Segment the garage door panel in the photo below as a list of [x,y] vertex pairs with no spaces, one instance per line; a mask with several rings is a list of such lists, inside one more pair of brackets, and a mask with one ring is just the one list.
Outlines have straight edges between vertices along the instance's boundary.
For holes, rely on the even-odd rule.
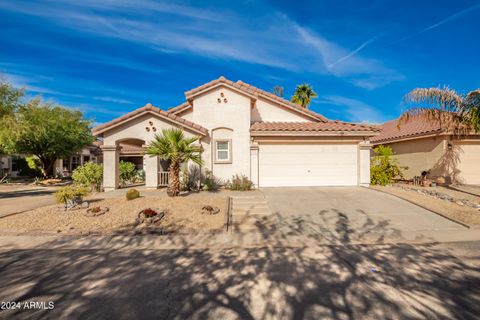
[[326,144],[322,145],[318,144],[298,145],[290,144],[292,145],[260,145],[259,160],[259,184],[264,187],[273,186],[332,186],[357,185],[357,145],[338,145]]
[[458,158],[457,169],[459,172],[459,182],[466,184],[480,184],[480,143],[466,143],[454,143],[458,148]]

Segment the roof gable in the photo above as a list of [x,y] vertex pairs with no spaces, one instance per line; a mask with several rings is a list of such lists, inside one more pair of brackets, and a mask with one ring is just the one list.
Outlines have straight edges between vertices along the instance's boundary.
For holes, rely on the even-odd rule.
[[205,136],[208,134],[208,130],[199,125],[170,113],[168,113],[158,108],[151,105],[152,104],[148,104],[141,108],[137,109],[122,116],[111,121],[93,128],[91,133],[94,135],[99,135],[133,119],[135,119],[145,114],[150,113],[169,122],[177,125],[183,128],[187,129],[203,136]]
[[[197,96],[220,86],[224,86],[249,97],[256,100],[260,97],[268,101],[273,102],[286,108],[296,113],[298,113],[311,119],[318,121],[325,121],[329,120],[322,115],[302,107],[283,98],[279,97],[272,93],[265,91],[241,81],[234,82],[223,77],[219,78],[185,92],[186,100],[191,100]],[[178,114],[192,107],[188,101],[178,106],[170,109],[166,112]]]

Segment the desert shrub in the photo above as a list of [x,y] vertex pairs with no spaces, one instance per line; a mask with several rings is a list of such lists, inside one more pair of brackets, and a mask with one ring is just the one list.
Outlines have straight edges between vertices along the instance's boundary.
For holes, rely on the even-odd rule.
[[62,203],[66,205],[70,201],[74,201],[81,202],[82,198],[87,195],[89,191],[87,188],[79,186],[66,186],[61,188],[55,193],[56,202],[57,201],[58,203]]
[[219,178],[215,177],[211,171],[207,170],[206,170],[204,175],[202,176],[202,180],[203,190],[206,191],[218,191],[223,184],[222,180]]
[[124,161],[120,161],[119,165],[120,177],[119,176],[121,185],[125,186],[127,183],[131,183],[135,182],[135,178],[137,174],[137,172],[135,164],[130,162]]
[[403,178],[403,171],[407,167],[400,167],[397,160],[391,157],[395,154],[394,153],[391,147],[381,145],[373,149],[375,155],[372,159],[370,171],[371,177],[371,183],[375,185],[386,185],[392,183],[393,180],[397,178]]
[[199,166],[197,165],[192,164],[187,168],[183,169],[181,173],[181,187],[181,191],[198,191],[200,185],[201,179],[201,171]]
[[231,190],[235,190],[244,191],[251,190],[253,187],[253,183],[245,175],[241,175],[235,174],[237,175],[232,176],[232,178],[228,183],[226,187]]
[[137,170],[137,172],[135,178],[135,182],[138,183],[145,182],[145,172],[142,168],[142,170]]
[[88,162],[83,165],[78,167],[74,170],[72,174],[72,178],[76,183],[85,187],[89,187],[93,190],[99,191],[101,187],[103,176],[103,166],[100,164],[96,164],[92,162]]
[[140,197],[140,192],[138,190],[134,189],[129,189],[126,193],[126,199],[128,200],[132,200]]

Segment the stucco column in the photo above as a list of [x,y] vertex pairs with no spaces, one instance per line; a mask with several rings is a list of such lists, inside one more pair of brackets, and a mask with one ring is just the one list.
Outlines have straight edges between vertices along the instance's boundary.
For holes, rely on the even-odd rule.
[[104,191],[111,191],[117,189],[119,185],[119,157],[120,151],[119,153],[120,148],[116,145],[102,145],[101,148],[103,152],[103,185]]
[[144,167],[145,173],[145,186],[149,189],[157,189],[159,184],[158,178],[159,174],[159,160],[157,156],[152,156],[145,154],[144,157],[145,169]]
[[370,154],[372,146],[369,141],[363,141],[359,143],[358,169],[358,182],[360,186],[370,186]]
[[252,143],[250,147],[250,180],[254,183],[254,187],[258,188],[259,184],[259,174],[258,176],[259,170],[259,147],[257,143]]

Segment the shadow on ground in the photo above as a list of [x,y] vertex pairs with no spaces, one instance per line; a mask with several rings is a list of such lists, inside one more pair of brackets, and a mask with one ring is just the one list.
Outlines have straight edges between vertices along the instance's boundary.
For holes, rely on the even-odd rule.
[[[2,311],[1,317],[63,318],[72,317],[84,319],[106,318],[111,319],[141,318],[178,319],[381,319],[472,319],[480,315],[480,278],[479,257],[462,258],[434,245],[353,245],[351,239],[375,229],[378,233],[399,232],[388,228],[388,224],[368,222],[361,228],[353,229],[345,215],[338,211],[334,230],[329,231],[322,226],[296,218],[289,222],[291,233],[307,233],[310,238],[329,237],[333,245],[293,247],[288,246],[286,234],[283,245],[246,248],[229,248],[189,249],[186,241],[185,249],[175,250],[74,250],[60,249],[61,245],[55,241],[34,250],[5,250],[0,253],[2,291],[0,295],[2,301],[55,301],[55,310],[18,310]],[[266,235],[274,225],[265,223],[261,227]]]
[[17,190],[4,192],[0,192],[0,199],[18,198],[21,197],[32,197],[39,196],[52,195],[55,191],[56,190],[43,189],[45,190],[39,189],[34,189],[32,190]]

